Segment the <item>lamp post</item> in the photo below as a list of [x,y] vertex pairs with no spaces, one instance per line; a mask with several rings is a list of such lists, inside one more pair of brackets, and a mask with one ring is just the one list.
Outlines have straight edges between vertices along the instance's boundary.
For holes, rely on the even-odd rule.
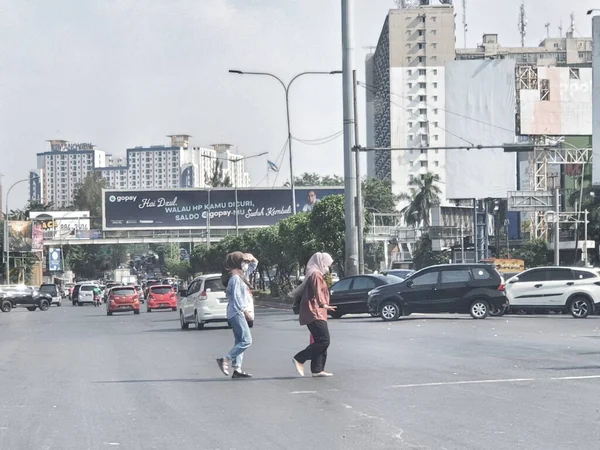
[[[244,160],[258,157],[263,156],[268,154],[268,152],[264,152],[249,156],[237,158],[220,158],[207,155],[202,155],[202,157],[209,159],[213,159],[220,160],[218,159],[226,160],[232,163],[236,164],[236,169],[233,178],[234,178],[235,214],[235,222],[236,236],[239,236],[239,229],[238,206],[238,191],[237,174],[238,176],[237,163],[238,163]],[[210,197],[210,191],[209,193],[209,199]],[[210,207],[209,209],[209,215],[210,213]],[[210,200],[209,203],[210,206]],[[210,222],[207,223],[210,224]]]
[[277,76],[271,73],[263,72],[250,72],[231,69],[229,73],[244,75],[250,75],[267,76],[273,78],[279,82],[285,91],[286,114],[287,122],[288,146],[290,173],[290,185],[292,196],[292,209],[294,216],[296,213],[296,204],[295,187],[293,167],[292,140],[290,115],[289,96],[290,89],[295,80],[304,75],[327,75],[342,74],[342,71],[332,71],[328,72],[324,71],[308,71],[297,74],[291,79],[287,85]]
[[9,195],[12,189],[17,185],[21,183],[30,181],[33,179],[39,178],[39,176],[35,176],[17,181],[10,186],[6,194],[5,206],[4,223],[4,243],[6,258],[5,257],[6,263],[6,284],[10,284],[10,246],[8,226],[8,215],[9,209],[8,205]]

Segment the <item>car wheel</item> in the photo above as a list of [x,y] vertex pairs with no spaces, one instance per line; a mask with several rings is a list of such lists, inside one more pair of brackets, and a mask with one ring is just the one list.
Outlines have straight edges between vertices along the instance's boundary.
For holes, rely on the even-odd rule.
[[79,306],[83,306],[83,303],[78,301],[77,304]]
[[42,311],[47,311],[50,307],[50,305],[48,301],[47,300],[43,300],[40,302],[39,309]]
[[342,318],[344,314],[336,311],[332,311],[330,312],[329,313],[330,317],[332,317],[334,319],[340,319]]
[[493,317],[500,317],[506,314],[508,310],[508,307],[506,306],[499,307],[501,308],[494,307],[490,310],[489,315]]
[[8,300],[4,300],[0,305],[0,310],[3,312],[10,312],[12,308],[12,303]]
[[107,311],[107,316],[112,316],[113,315],[112,311],[108,310]]
[[32,307],[27,307],[27,310],[32,312],[36,310],[38,308],[34,306]]
[[60,307],[62,306],[62,303],[60,302],[58,302],[57,306]]
[[186,322],[182,312],[180,312],[180,325],[182,330],[186,330],[189,328],[189,324]]
[[473,301],[470,307],[470,315],[475,319],[484,319],[488,316],[490,312],[490,308],[488,302],[482,299],[478,299]]
[[381,311],[380,316],[385,321],[393,321],[398,320],[401,314],[400,308],[396,302],[392,301],[385,301],[381,307]]
[[177,309],[178,308],[174,307],[170,309],[172,309],[172,311],[177,311]]
[[569,310],[572,316],[576,318],[585,318],[591,313],[593,308],[591,302],[587,299],[583,297],[576,297],[571,301],[570,305]]
[[149,313],[153,310],[151,308],[147,308],[147,312]]
[[140,313],[140,310],[138,309],[139,310],[134,310],[134,314],[137,315],[141,314]]

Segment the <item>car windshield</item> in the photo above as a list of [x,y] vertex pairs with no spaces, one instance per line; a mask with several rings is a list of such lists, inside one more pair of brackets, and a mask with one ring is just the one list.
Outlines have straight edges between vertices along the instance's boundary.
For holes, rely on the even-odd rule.
[[129,288],[126,287],[122,288],[114,288],[110,291],[112,295],[121,296],[131,295],[135,294],[135,289],[133,288]]
[[224,291],[225,289],[222,282],[220,278],[216,278],[212,279],[209,279],[205,280],[204,290],[210,289],[213,292]]
[[82,291],[92,291],[97,287],[94,285],[84,285],[79,289]]
[[404,281],[404,278],[399,277],[391,274],[389,274],[385,276],[384,281],[388,284],[395,284],[400,283]]
[[162,286],[160,287],[154,287],[150,290],[152,294],[166,294],[174,291],[173,290],[171,287]]

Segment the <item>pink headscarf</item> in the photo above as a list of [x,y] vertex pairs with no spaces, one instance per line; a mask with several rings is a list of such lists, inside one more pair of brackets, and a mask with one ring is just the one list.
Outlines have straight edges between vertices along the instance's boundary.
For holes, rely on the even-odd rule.
[[301,284],[289,294],[292,297],[297,297],[301,296],[310,275],[314,273],[320,273],[321,275],[325,275],[333,263],[333,259],[330,254],[326,253],[316,252],[310,259],[307,264],[305,278]]

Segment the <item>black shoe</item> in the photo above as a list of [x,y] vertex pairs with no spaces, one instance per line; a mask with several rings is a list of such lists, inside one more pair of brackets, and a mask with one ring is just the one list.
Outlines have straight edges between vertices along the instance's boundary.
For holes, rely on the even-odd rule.
[[252,378],[252,375],[244,372],[233,371],[232,379],[251,378]]
[[224,358],[220,358],[216,360],[216,361],[220,369],[223,373],[225,376],[229,376],[229,371],[228,367],[227,362]]

